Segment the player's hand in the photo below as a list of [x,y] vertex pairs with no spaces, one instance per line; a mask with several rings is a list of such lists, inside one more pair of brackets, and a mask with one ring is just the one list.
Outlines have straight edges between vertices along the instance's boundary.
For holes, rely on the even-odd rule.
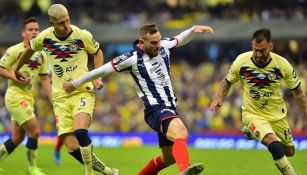
[[71,81],[67,81],[69,82],[64,82],[63,87],[67,93],[70,93],[75,90],[75,87],[73,86]]
[[211,110],[215,110],[217,107],[221,107],[222,103],[222,100],[219,98],[216,99],[211,103],[210,108]]
[[13,80],[18,83],[24,85],[25,85],[25,86],[30,84],[32,79],[30,76],[26,77],[24,76],[19,72],[15,72],[15,78]]
[[104,86],[104,85],[101,80],[102,79],[97,79],[92,82],[94,86],[97,90],[101,90]]
[[193,27],[194,32],[198,33],[207,34],[213,34],[214,33],[214,29],[213,31],[212,27],[208,26],[198,25],[194,26]]

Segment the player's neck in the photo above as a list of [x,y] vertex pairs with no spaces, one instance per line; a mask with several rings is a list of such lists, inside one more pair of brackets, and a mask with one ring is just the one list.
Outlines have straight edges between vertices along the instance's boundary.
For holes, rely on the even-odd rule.
[[23,43],[25,47],[29,47],[30,43],[29,45],[30,41],[26,40],[23,40]]

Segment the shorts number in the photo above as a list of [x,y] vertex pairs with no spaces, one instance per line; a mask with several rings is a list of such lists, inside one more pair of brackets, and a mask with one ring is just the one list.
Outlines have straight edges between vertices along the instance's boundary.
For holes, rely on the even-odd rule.
[[86,100],[85,102],[84,98],[81,98],[80,101],[80,106],[85,106],[86,104]]

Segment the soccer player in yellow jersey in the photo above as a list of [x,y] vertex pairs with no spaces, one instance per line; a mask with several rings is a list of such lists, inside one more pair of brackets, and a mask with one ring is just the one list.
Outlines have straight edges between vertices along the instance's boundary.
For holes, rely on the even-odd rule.
[[48,57],[52,73],[52,93],[53,107],[56,118],[56,123],[59,135],[68,149],[69,153],[81,163],[85,163],[85,175],[93,175],[93,169],[107,175],[116,175],[120,173],[117,169],[109,168],[98,159],[92,152],[92,142],[88,134],[88,129],[90,125],[95,102],[94,91],[93,85],[99,89],[103,86],[100,78],[94,81],[83,85],[70,94],[66,93],[62,86],[65,81],[76,79],[80,76],[88,72],[88,54],[94,55],[94,63],[96,68],[103,64],[103,54],[99,47],[99,43],[95,41],[91,33],[85,30],[82,30],[75,26],[70,24],[70,18],[66,7],[60,4],[54,4],[48,8],[49,21],[52,26],[44,30],[35,38],[30,41],[30,46],[28,46],[20,57],[20,62],[15,70],[16,77],[23,81],[24,78],[19,71],[19,69],[35,51],[39,51],[44,50]]
[[0,161],[13,152],[16,147],[24,140],[26,133],[28,137],[26,145],[27,150],[28,172],[31,175],[46,175],[37,168],[36,162],[38,142],[38,138],[40,133],[39,124],[34,113],[34,92],[37,88],[36,87],[38,80],[40,80],[45,91],[51,101],[51,86],[47,71],[47,58],[45,52],[35,52],[23,67],[21,67],[20,71],[23,75],[25,77],[24,82],[17,79],[13,71],[15,66],[17,65],[18,59],[23,50],[28,46],[30,40],[38,35],[39,31],[39,24],[35,18],[31,17],[24,21],[22,31],[23,42],[10,47],[3,56],[0,61],[0,75],[8,79],[8,88],[5,95],[5,103],[7,108],[11,115],[12,137],[10,138],[0,145]]
[[295,152],[295,147],[287,119],[287,111],[285,103],[282,97],[280,86],[283,79],[288,89],[292,91],[298,103],[303,110],[303,115],[307,116],[307,106],[306,97],[301,87],[299,78],[293,68],[285,58],[272,52],[273,44],[271,41],[271,33],[269,29],[260,29],[254,32],[252,40],[252,47],[253,51],[243,53],[236,58],[225,78],[222,82],[215,99],[211,104],[211,111],[221,106],[223,98],[228,94],[232,84],[240,81],[243,87],[243,95],[242,118],[246,130],[250,133],[252,138],[257,140],[267,147],[271,154],[279,170],[285,175],[295,175],[297,174],[286,156],[293,156]]

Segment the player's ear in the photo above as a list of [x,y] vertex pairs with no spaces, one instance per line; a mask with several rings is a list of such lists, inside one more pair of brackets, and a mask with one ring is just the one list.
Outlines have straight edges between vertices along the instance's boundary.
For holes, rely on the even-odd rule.
[[273,45],[274,46],[272,41],[271,43],[270,41],[270,51],[274,50],[273,49]]

